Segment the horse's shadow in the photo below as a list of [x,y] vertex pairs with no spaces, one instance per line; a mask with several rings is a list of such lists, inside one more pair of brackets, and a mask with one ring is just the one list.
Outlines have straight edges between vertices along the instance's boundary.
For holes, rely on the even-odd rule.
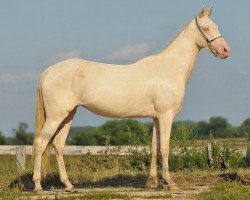
[[129,175],[119,174],[110,178],[106,178],[102,180],[94,182],[90,181],[90,182],[83,183],[81,187],[85,188],[89,188],[89,187],[93,188],[112,187],[124,187],[141,188],[145,188],[146,182],[147,177],[144,175],[134,175],[136,176]]
[[[83,188],[96,188],[117,187],[122,187],[141,188],[145,188],[147,177],[146,175],[134,175],[136,176],[129,175],[119,174],[117,175],[109,178],[105,178],[101,180],[97,181],[79,182],[73,184],[75,187],[80,189]],[[9,188],[17,188],[22,191],[30,191],[34,189],[34,185],[32,181],[32,173],[27,173],[17,177],[9,184]],[[60,182],[60,178],[58,174],[50,174],[45,178],[44,178],[42,182],[42,186],[45,190],[49,190],[52,188],[58,189],[60,188],[64,188],[63,184]]]
[[226,181],[231,181],[229,182],[236,181],[244,185],[250,185],[250,175],[249,177],[247,176],[240,176],[237,172],[234,172],[230,173],[225,173],[218,175]]

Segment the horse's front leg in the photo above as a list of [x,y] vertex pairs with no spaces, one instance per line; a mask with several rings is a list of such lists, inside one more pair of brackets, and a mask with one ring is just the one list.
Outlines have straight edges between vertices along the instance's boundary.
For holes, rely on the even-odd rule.
[[162,157],[162,179],[163,177],[162,183],[163,187],[172,190],[177,190],[178,188],[177,186],[171,179],[169,171],[169,162],[168,164],[169,158],[169,146],[172,123],[174,118],[175,113],[170,111],[162,114],[159,114],[158,121],[159,119],[160,135],[160,149]]
[[159,123],[158,119],[153,119],[153,128],[152,139],[151,154],[152,158],[151,159],[151,163],[149,177],[147,181],[147,188],[156,188],[158,187],[157,170],[157,159],[159,154],[160,142],[159,127]]

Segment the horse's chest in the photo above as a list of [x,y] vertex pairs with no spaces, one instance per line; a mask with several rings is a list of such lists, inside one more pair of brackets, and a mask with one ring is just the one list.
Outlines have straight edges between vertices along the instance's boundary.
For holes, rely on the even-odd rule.
[[175,85],[166,84],[164,85],[158,86],[156,90],[155,89],[154,102],[155,106],[157,111],[162,111],[171,109],[177,112],[178,111],[179,111],[182,106],[184,97],[185,89],[184,87],[179,87],[181,86]]

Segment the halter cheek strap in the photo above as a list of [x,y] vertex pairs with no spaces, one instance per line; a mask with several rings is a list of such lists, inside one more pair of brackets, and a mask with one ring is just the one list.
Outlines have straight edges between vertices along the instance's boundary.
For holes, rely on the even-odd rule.
[[223,38],[223,36],[221,35],[210,40],[208,39],[201,29],[202,28],[198,25],[198,21],[197,16],[195,20],[196,24],[196,25],[198,29],[204,38],[207,42],[209,44],[216,40],[220,38]]
[[208,42],[210,43],[216,40],[216,39],[223,38],[223,36],[221,35],[217,37],[216,37]]

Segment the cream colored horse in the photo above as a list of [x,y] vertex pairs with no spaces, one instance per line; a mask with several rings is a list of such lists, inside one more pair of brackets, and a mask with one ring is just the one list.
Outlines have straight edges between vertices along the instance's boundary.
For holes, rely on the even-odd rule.
[[56,64],[46,69],[41,76],[38,87],[36,136],[34,142],[34,171],[33,178],[35,185],[35,192],[42,192],[41,182],[41,158],[50,140],[54,137],[52,144],[55,150],[59,168],[60,178],[68,191],[74,191],[74,187],[69,180],[66,172],[62,153],[71,123],[77,108],[80,105],[97,114],[108,117],[126,118],[147,117],[153,118],[152,153],[152,157],[150,173],[147,184],[148,187],[154,188],[158,186],[157,173],[157,156],[160,152],[163,159],[163,166],[162,170],[163,186],[172,189],[178,188],[170,178],[168,161],[169,153],[169,145],[171,126],[175,115],[181,109],[185,92],[185,87],[190,76],[199,51],[204,47],[209,51],[221,58],[229,57],[230,49],[220,34],[216,24],[209,18],[211,13],[211,7],[207,13],[203,7],[197,17],[190,22],[186,26],[175,38],[166,49],[157,55],[153,55],[140,60],[134,64],[128,65],[115,65],[100,63],[78,59],[70,59]]

